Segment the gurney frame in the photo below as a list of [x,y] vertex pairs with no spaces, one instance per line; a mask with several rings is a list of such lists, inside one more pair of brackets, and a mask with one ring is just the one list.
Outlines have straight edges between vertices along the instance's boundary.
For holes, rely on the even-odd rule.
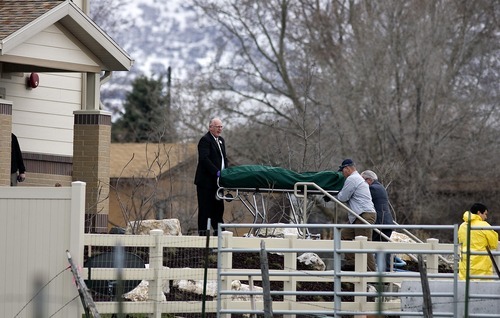
[[[268,208],[267,204],[271,199],[274,194],[283,195],[285,200],[288,202],[290,211],[287,216],[284,212],[281,215],[280,220],[284,218],[289,224],[307,224],[309,215],[314,205],[314,200],[308,200],[307,197],[311,195],[324,195],[323,191],[319,191],[315,189],[307,188],[307,186],[299,188],[296,184],[294,189],[256,188],[231,188],[219,187],[217,194],[217,198],[229,202],[236,200],[241,201],[242,205],[252,214],[254,224],[267,224],[274,223],[269,218]],[[311,234],[307,228],[297,228],[299,235],[304,238],[312,238],[319,239],[321,234]],[[246,236],[273,236],[273,233],[263,233],[261,228],[251,228]],[[332,195],[336,195],[339,191],[326,191]]]

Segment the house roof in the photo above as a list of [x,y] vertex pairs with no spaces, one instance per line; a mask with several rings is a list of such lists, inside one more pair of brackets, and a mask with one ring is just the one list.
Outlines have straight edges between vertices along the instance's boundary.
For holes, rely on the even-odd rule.
[[112,143],[110,150],[110,179],[125,178],[154,178],[166,172],[181,166],[196,158],[197,147],[196,144],[173,144],[137,143]]
[[[23,71],[21,63],[13,56],[10,61],[6,58],[12,50],[27,40],[53,24],[60,24],[70,33],[100,61],[101,70],[110,71],[130,71],[133,61],[128,54],[101,29],[77,6],[70,0],[63,1],[59,0],[46,1],[28,0],[0,0],[0,61],[11,62],[10,68],[16,71]],[[42,61],[30,61],[31,65],[25,67],[25,71],[36,71],[72,71],[71,65],[63,66],[59,69],[45,69]],[[9,72],[9,64],[4,67]]]
[[0,39],[3,39],[44,14],[63,2],[62,0],[54,1],[36,1],[2,0],[0,3]]

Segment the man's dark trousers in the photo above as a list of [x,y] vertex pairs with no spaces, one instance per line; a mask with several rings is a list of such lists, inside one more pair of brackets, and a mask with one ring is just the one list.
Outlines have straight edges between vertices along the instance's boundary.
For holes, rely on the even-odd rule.
[[198,229],[199,235],[203,236],[206,235],[207,223],[207,219],[210,218],[211,220],[211,225],[214,230],[214,235],[218,235],[217,234],[218,223],[223,223],[224,205],[223,200],[218,200],[216,197],[217,188],[210,188],[197,186],[197,194],[199,210],[198,213]]

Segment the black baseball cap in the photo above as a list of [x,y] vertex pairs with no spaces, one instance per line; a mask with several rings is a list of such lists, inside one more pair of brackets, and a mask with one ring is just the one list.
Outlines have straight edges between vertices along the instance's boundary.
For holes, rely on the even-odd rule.
[[347,159],[343,160],[342,164],[339,166],[338,170],[340,173],[343,169],[344,168],[348,166],[354,166],[354,161],[351,159]]

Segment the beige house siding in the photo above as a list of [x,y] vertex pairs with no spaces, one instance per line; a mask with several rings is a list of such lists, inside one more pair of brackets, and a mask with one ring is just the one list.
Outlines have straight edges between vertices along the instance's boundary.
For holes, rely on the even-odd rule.
[[76,65],[86,65],[91,67],[95,67],[97,72],[99,69],[99,64],[93,54],[84,46],[67,30],[59,24],[55,24],[50,26],[29,39],[20,45],[10,50],[8,55],[14,55],[18,58],[40,59],[49,62],[51,61],[59,63],[73,63]]
[[[84,108],[82,104],[82,73],[39,73],[40,83],[37,88],[26,88],[26,80],[31,73],[11,73],[0,80],[0,86],[5,88],[5,99],[13,101],[13,131],[19,138],[24,152],[46,153],[71,156],[73,152],[73,112]],[[95,67],[99,67],[95,57],[66,30],[61,26],[57,24],[47,28],[9,52],[9,55],[15,55],[29,59],[41,59],[47,61],[55,61]]]
[[36,89],[27,89],[25,83],[29,73],[21,73],[0,81],[0,85],[6,89],[6,99],[13,101],[12,120],[12,130],[18,137],[23,152],[43,153],[48,154],[72,156],[73,152],[73,124],[74,118],[73,111],[81,109],[81,73],[45,73],[39,74],[40,84]]

